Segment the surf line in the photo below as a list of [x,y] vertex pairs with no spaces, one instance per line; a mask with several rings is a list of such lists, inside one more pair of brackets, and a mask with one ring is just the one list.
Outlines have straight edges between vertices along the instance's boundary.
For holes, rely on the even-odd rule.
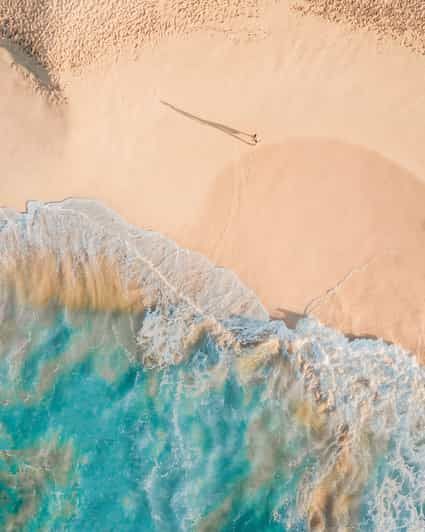
[[252,134],[235,129],[218,122],[210,121],[190,113],[167,102],[168,101],[160,100],[160,103],[168,107],[174,111],[182,115],[203,125],[209,126],[219,130],[228,135],[229,135],[246,144],[253,146],[257,145],[261,140],[257,134],[257,133]]

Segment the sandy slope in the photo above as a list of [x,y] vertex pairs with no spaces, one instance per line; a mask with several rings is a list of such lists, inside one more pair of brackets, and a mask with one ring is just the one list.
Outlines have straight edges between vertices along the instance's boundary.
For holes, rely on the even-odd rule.
[[[57,200],[70,196],[96,197],[118,211],[130,222],[164,232],[183,245],[200,250],[221,265],[232,268],[256,292],[273,313],[279,307],[302,313],[307,308],[326,322],[351,334],[377,335],[423,353],[421,339],[425,309],[425,237],[423,207],[425,203],[425,58],[391,42],[379,43],[375,35],[359,32],[312,17],[301,17],[282,2],[255,17],[255,39],[247,38],[243,19],[236,17],[224,31],[196,31],[184,36],[172,34],[140,52],[138,61],[128,59],[92,67],[77,76],[63,71],[59,79],[69,103],[51,110],[39,96],[34,96],[4,61],[1,67],[0,90],[9,96],[1,102],[1,121],[8,126],[0,130],[2,178],[0,182],[1,204],[22,208],[27,199]],[[244,142],[228,129],[258,134],[262,140],[256,147]]]
[[262,146],[244,157],[219,176],[209,197],[201,227],[207,228],[193,246],[210,255],[214,261],[236,270],[263,299],[276,317],[283,315],[280,307],[314,314],[326,323],[337,326],[349,334],[360,336],[381,336],[390,341],[400,341],[408,348],[424,354],[422,324],[425,317],[425,248],[425,186],[410,173],[374,152],[350,144],[316,138],[294,138],[279,144]]

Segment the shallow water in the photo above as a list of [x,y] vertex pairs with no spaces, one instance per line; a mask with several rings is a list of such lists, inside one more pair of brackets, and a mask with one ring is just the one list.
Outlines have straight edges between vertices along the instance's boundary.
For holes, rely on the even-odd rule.
[[[425,528],[425,386],[425,372],[405,351],[378,341],[360,340],[353,342],[309,319],[299,322],[296,331],[289,331],[282,322],[269,321],[255,297],[229,274],[190,254],[178,259],[164,252],[171,244],[159,237],[151,251],[146,244],[153,235],[130,233],[140,246],[136,254],[124,235],[128,229],[114,221],[102,241],[102,249],[126,246],[119,270],[138,276],[134,255],[150,263],[150,276],[141,270],[144,306],[124,308],[121,300],[116,309],[98,292],[110,283],[90,284],[95,295],[83,299],[87,308],[57,298],[61,282],[83,283],[78,275],[67,277],[57,254],[57,286],[48,288],[49,300],[27,298],[30,286],[7,286],[1,291],[0,312],[0,523],[3,530],[129,530],[263,531],[284,530],[395,530],[418,531]],[[0,234],[4,248],[2,268],[8,272],[19,263],[12,260],[11,242],[21,250],[42,246],[55,254],[54,243],[68,241],[67,220],[83,212],[69,203],[67,213],[37,205],[29,215],[6,214]],[[91,217],[84,226],[72,227],[82,237],[72,256],[82,256],[78,249],[98,250],[99,233],[89,233],[96,220]],[[202,284],[192,279],[202,264]],[[184,268],[178,272],[175,266],[183,260]],[[97,220],[108,214],[99,209]],[[184,275],[183,270],[190,271],[190,281]],[[158,243],[164,243],[157,258]],[[109,240],[119,232],[120,239]],[[102,310],[99,301],[108,302]]]

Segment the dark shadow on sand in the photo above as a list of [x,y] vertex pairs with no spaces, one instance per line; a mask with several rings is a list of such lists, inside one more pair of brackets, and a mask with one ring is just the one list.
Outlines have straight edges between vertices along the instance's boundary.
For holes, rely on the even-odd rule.
[[270,315],[271,319],[283,321],[289,329],[295,329],[299,320],[307,317],[307,315],[291,311],[287,309],[280,307],[272,311]]
[[[309,315],[295,312],[284,308],[279,307],[272,311],[270,315],[271,319],[283,321],[289,329],[295,329],[299,321],[302,319],[309,317]],[[364,334],[356,335],[348,333],[341,331],[345,335],[347,339],[351,342],[358,340],[366,340],[377,341],[382,340],[386,345],[391,345],[394,343],[390,341],[371,334]]]
[[174,111],[182,115],[203,125],[209,126],[214,128],[248,145],[255,146],[259,141],[257,135],[244,132],[227,126],[218,122],[210,121],[200,117],[187,112],[163,100],[160,100],[161,104],[168,107]]
[[0,35],[0,48],[7,50],[16,65],[23,68],[27,72],[32,75],[40,87],[50,91],[59,90],[58,86],[52,79],[46,67],[39,63],[36,58],[31,55],[23,48],[11,40]]

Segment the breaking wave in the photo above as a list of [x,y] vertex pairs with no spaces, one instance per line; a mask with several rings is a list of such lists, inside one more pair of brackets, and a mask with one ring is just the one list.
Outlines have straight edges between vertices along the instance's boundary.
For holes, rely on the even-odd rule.
[[263,530],[422,530],[425,526],[425,410],[425,372],[407,352],[379,341],[349,339],[311,319],[301,320],[293,331],[282,322],[271,320],[257,298],[231,272],[215,267],[200,255],[182,249],[159,234],[138,230],[95,202],[71,200],[56,204],[29,203],[27,212],[0,211],[0,483],[3,503],[0,507],[0,523],[4,530],[194,530],[198,531]]

